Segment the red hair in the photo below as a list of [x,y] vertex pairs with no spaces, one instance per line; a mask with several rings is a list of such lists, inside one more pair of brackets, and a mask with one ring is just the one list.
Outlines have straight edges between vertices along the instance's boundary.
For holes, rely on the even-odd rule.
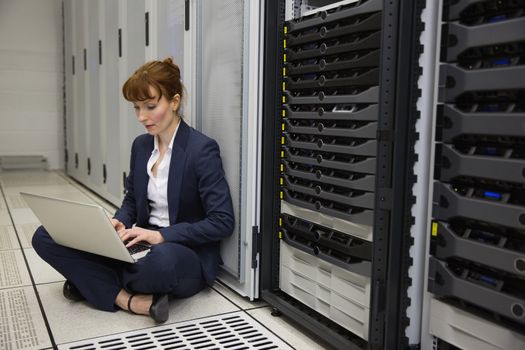
[[155,98],[150,93],[150,87],[154,88],[161,99],[163,95],[170,102],[177,93],[182,101],[183,95],[183,85],[180,79],[180,68],[175,64],[171,58],[167,58],[162,61],[151,61],[138,68],[128,79],[124,84],[122,88],[123,95],[125,99],[131,102],[142,101]]

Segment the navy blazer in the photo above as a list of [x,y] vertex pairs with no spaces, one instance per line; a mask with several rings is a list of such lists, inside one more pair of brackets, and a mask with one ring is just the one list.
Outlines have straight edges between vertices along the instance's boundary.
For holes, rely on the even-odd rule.
[[[178,243],[193,249],[200,258],[204,277],[209,286],[213,283],[217,274],[218,265],[222,263],[219,247],[220,240],[232,234],[234,227],[234,216],[231,195],[225,178],[218,144],[212,139],[188,126],[182,119],[173,143],[167,190],[170,226],[158,229],[166,241]],[[134,141],[131,152],[130,171],[126,181],[126,194],[121,207],[114,216],[128,228],[135,224],[146,229],[149,225],[149,206],[147,191],[149,177],[147,173],[147,163],[154,148],[154,137],[148,134],[138,136]]]

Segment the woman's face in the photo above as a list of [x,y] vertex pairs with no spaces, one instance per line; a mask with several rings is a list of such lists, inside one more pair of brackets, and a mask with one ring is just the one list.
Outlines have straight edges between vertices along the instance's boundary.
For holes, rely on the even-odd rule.
[[177,116],[175,112],[180,104],[180,97],[177,93],[171,102],[167,100],[165,96],[162,96],[159,100],[159,93],[152,87],[150,87],[150,94],[154,98],[143,101],[137,101],[133,103],[134,109],[139,122],[144,126],[150,135],[159,135],[166,131],[171,130],[170,128],[176,121]]

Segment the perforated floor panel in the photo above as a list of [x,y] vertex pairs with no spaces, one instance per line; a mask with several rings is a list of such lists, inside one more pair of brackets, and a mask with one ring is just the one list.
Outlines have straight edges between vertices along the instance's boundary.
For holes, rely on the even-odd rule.
[[28,350],[48,348],[52,345],[49,338],[37,300],[32,287],[0,290],[0,349],[11,350]]
[[221,349],[239,350],[250,349],[264,350],[275,349],[293,349],[243,312],[238,312],[230,314],[204,318],[192,321],[188,321],[157,327],[71,343],[59,345],[57,349],[92,350],[110,350],[133,349],[137,350],[156,349],[200,349],[204,350]]
[[7,250],[3,251],[0,251],[0,288],[27,286],[32,284],[24,259],[22,252],[19,250]]
[[5,250],[16,249],[20,248],[15,231],[14,230],[13,226],[0,226],[0,250]]

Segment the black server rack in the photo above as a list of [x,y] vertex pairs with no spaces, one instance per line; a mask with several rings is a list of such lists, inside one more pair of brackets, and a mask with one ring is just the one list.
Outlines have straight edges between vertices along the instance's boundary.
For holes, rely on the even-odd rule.
[[436,154],[431,233],[431,255],[429,263],[428,289],[438,299],[521,333],[525,333],[525,1],[445,1],[443,9],[442,42],[436,133]]
[[265,37],[263,132],[262,262],[261,287],[263,299],[335,348],[348,349],[395,349],[409,346],[404,333],[407,324],[406,309],[409,304],[406,292],[411,283],[408,277],[412,195],[415,131],[414,126],[418,116],[415,104],[418,97],[417,82],[420,73],[419,64],[422,1],[399,1],[365,0],[339,6],[288,21],[284,21],[285,1],[266,2]]

